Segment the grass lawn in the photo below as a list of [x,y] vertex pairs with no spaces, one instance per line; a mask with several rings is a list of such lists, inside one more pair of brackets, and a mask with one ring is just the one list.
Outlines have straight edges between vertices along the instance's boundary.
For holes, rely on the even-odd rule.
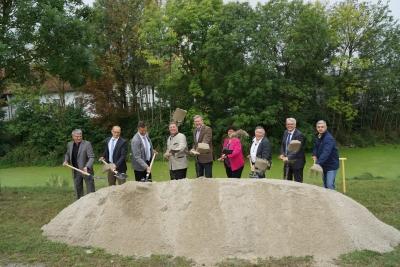
[[[48,266],[189,266],[193,263],[188,259],[171,257],[167,255],[142,258],[123,257],[116,255],[110,255],[99,249],[75,247],[49,241],[42,237],[40,227],[46,223],[68,205],[74,201],[71,173],[66,167],[32,167],[0,169],[0,266],[12,263],[41,264]],[[348,195],[365,206],[381,220],[388,224],[400,229],[400,171],[399,167],[400,151],[399,146],[377,146],[377,147],[357,149],[340,149],[340,156],[349,158],[346,162],[347,190]],[[336,261],[339,266],[400,266],[400,245],[393,252],[381,254],[368,251],[355,252],[343,255]],[[251,264],[245,261],[237,260],[224,261],[218,266],[312,266],[313,261],[312,257],[297,258],[289,257],[280,259],[259,259],[257,264]],[[168,180],[167,162],[160,161],[155,164],[153,173],[155,181]],[[273,166],[268,176],[279,178],[282,174],[282,165],[274,155]],[[214,177],[225,177],[222,163],[214,162]],[[314,184],[321,185],[320,179],[307,177],[311,159],[308,161],[305,172],[305,182]],[[70,182],[68,186],[62,187],[53,184],[57,179]],[[95,180],[98,188],[106,185],[105,180]],[[192,162],[189,168],[189,177],[194,177],[194,167]],[[337,185],[340,192],[341,186],[341,175],[337,176]],[[96,165],[96,174],[101,176],[100,165]],[[242,176],[248,175],[249,170],[247,165]],[[128,176],[133,176],[129,166]]]

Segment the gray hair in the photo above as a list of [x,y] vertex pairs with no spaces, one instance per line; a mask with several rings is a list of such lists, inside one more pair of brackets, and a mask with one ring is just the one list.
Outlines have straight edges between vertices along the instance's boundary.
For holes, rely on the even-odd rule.
[[193,118],[193,120],[195,120],[199,118],[202,120],[203,120],[203,117],[200,115],[195,115]]
[[322,124],[324,124],[326,127],[327,125],[326,121],[322,120],[319,120],[316,124],[316,126]]
[[264,133],[262,134],[265,135],[265,129],[261,126],[257,126],[255,129],[255,131],[260,130]]
[[82,135],[82,130],[80,129],[74,129],[71,134],[72,135]]
[[296,119],[294,118],[287,118],[286,120],[286,124],[288,122],[294,123],[292,124],[296,125]]
[[179,127],[177,122],[175,121],[171,121],[169,124],[169,126],[174,125],[178,128]]

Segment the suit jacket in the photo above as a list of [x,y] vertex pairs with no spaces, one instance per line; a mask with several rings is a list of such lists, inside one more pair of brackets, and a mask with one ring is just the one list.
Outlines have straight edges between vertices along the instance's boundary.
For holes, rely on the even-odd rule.
[[187,168],[187,143],[185,135],[181,133],[177,133],[176,135],[172,137],[173,136],[168,137],[167,142],[167,152],[169,152],[173,154],[168,158],[169,162],[169,169],[172,170],[176,170],[183,169]]
[[[140,133],[136,133],[133,137],[131,141],[132,159],[132,168],[137,171],[145,171],[149,165],[146,163],[146,159],[145,148],[142,141]],[[150,145],[150,161],[153,156],[153,147],[150,139],[147,134],[146,137]]]
[[285,152],[287,144],[286,145],[288,135],[288,131],[286,129],[283,135],[280,151],[281,155],[283,155],[287,156],[290,163],[290,166],[294,169],[303,169],[306,161],[305,158],[305,138],[301,131],[296,128],[293,133],[291,140],[297,140],[301,142],[301,146],[300,150],[296,153],[290,153],[286,154]]
[[272,160],[272,152],[271,145],[267,137],[263,137],[257,149],[256,157],[264,159],[267,159],[271,164]]
[[230,138],[226,138],[224,141],[223,148],[225,148],[229,145],[229,150],[232,150],[232,154],[228,154],[227,156],[230,162],[231,170],[235,171],[243,167],[244,165],[244,161],[242,149],[242,146],[239,138],[233,137],[235,138],[228,139]]
[[208,153],[198,155],[196,160],[200,163],[209,163],[213,161],[213,156],[212,135],[212,130],[209,126],[203,125],[200,130],[199,138],[197,142],[196,139],[196,130],[198,129],[194,129],[193,134],[193,138],[194,144],[193,148],[197,150],[198,143],[205,143],[209,144],[210,150]]
[[[77,160],[78,168],[83,170],[84,166],[88,168],[88,172],[92,174],[94,173],[93,171],[94,155],[92,146],[90,142],[85,140],[82,140],[77,154]],[[70,164],[72,165],[72,159],[73,141],[69,141],[67,145],[67,151],[65,154],[64,161],[66,161]]]
[[[115,145],[113,155],[113,162],[116,166],[116,170],[122,173],[126,173],[127,169],[126,161],[126,157],[128,149],[128,146],[126,140],[120,137]],[[106,162],[109,163],[109,152],[110,154],[109,147],[109,142],[112,138],[110,137],[106,139],[105,144],[105,149],[103,153],[103,157],[104,157]]]
[[338,150],[336,146],[336,142],[333,136],[327,131],[319,138],[316,138],[313,150],[313,156],[317,157],[316,163],[322,167],[324,171],[337,170],[339,167],[339,155]]

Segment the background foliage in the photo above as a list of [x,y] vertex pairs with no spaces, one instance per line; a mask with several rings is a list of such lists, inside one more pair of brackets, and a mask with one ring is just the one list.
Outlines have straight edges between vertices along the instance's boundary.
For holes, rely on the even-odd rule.
[[[299,127],[306,135],[308,149],[312,146],[315,122],[320,119],[327,120],[329,129],[342,145],[365,146],[377,143],[398,141],[400,136],[400,25],[391,15],[387,5],[382,2],[375,4],[359,0],[345,0],[329,6],[298,0],[274,0],[252,7],[246,3],[224,3],[220,0],[169,0],[162,4],[154,0],[97,0],[93,7],[87,7],[78,0],[25,0],[11,1],[7,0],[0,3],[0,67],[6,75],[0,75],[0,92],[7,92],[17,84],[25,93],[12,92],[19,109],[14,120],[1,123],[0,136],[2,140],[0,147],[1,162],[9,164],[22,164],[59,162],[72,127],[83,128],[87,139],[94,143],[97,151],[101,150],[101,142],[107,135],[111,126],[117,124],[122,126],[124,138],[132,138],[137,120],[146,120],[150,125],[152,138],[158,150],[164,150],[168,123],[172,111],[177,107],[188,110],[188,120],[180,127],[191,143],[191,116],[200,112],[213,128],[217,151],[227,126],[233,125],[250,132],[258,125],[264,126],[275,150],[278,149],[286,117],[297,117]],[[89,93],[97,117],[88,118],[80,108],[40,104],[34,96],[49,74],[59,80],[58,93],[63,96],[67,82],[77,90]]]

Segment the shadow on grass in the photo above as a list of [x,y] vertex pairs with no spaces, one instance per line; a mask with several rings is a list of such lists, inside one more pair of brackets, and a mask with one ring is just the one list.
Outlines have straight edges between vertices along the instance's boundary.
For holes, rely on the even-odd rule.
[[366,173],[363,173],[359,175],[353,177],[350,179],[359,180],[372,180],[385,179],[385,177],[379,176],[375,176],[372,174],[368,172],[364,172]]

